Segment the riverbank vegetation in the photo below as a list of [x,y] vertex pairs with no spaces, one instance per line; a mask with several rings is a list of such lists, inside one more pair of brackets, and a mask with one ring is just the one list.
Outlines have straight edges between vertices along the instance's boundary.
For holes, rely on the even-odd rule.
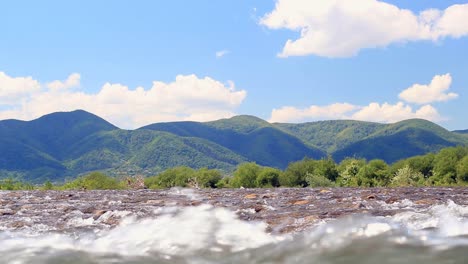
[[100,172],[94,172],[60,184],[54,184],[48,181],[41,186],[36,186],[9,178],[0,180],[0,190],[31,190],[35,189],[58,190],[133,189],[148,188],[152,189],[176,187],[199,188],[260,188],[283,187],[391,187],[418,186],[468,186],[468,147],[449,147],[438,152],[425,155],[412,157],[389,164],[382,160],[376,159],[368,161],[357,158],[348,158],[336,164],[331,158],[316,160],[307,158],[290,164],[285,170],[261,166],[253,162],[240,164],[231,175],[223,175],[221,171],[207,168],[197,169],[182,166],[169,169],[155,176],[149,177],[127,177],[120,179],[108,176]]

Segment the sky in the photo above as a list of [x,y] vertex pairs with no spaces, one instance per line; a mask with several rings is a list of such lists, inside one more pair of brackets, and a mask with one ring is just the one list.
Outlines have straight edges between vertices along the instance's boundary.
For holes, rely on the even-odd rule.
[[241,114],[255,115],[268,121],[293,123],[323,120],[348,119],[390,123],[412,118],[423,118],[437,123],[450,130],[468,129],[468,2],[451,0],[406,1],[402,0],[223,0],[166,0],[36,1],[0,1],[0,119],[31,120],[52,112],[82,109],[98,115],[121,128],[132,129],[156,122],[183,121],[209,121]]

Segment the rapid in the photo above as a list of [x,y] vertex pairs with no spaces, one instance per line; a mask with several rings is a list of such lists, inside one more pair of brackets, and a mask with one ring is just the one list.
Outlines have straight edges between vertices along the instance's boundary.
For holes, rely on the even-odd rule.
[[23,264],[38,263],[264,263],[468,263],[468,220],[467,189],[441,189],[369,189],[338,189],[316,190],[310,189],[230,190],[205,191],[180,189],[157,191],[33,192],[0,192],[0,263]]

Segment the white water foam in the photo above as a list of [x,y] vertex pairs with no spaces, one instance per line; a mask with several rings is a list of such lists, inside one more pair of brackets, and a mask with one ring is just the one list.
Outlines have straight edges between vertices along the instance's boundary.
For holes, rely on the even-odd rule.
[[[57,250],[76,250],[99,253],[117,253],[123,255],[146,255],[156,252],[171,255],[191,254],[196,251],[205,250],[218,251],[226,249],[233,252],[239,251],[250,248],[256,248],[264,245],[281,241],[284,237],[271,235],[265,232],[266,224],[262,223],[250,223],[237,219],[236,215],[231,211],[206,205],[201,206],[175,209],[172,214],[166,214],[154,219],[146,219],[138,220],[133,216],[124,218],[118,226],[110,230],[100,230],[92,234],[80,234],[75,238],[67,234],[40,234],[33,236],[10,232],[4,233],[0,239],[0,251],[10,252],[26,246],[29,251],[39,251],[43,248],[51,248]],[[81,217],[77,217],[71,222],[77,226],[93,225],[93,219],[75,220]]]
[[[274,235],[267,233],[265,223],[241,221],[231,210],[204,205],[193,207],[172,207],[161,209],[157,212],[158,217],[141,219],[126,212],[107,212],[95,221],[102,221],[114,216],[125,216],[117,227],[109,230],[97,229],[92,232],[76,230],[72,233],[12,231],[0,231],[0,253],[8,263],[35,263],[34,259],[45,252],[64,252],[68,251],[124,256],[163,256],[189,259],[210,252],[228,257],[242,257],[243,261],[254,261],[252,251],[263,249],[264,259],[275,258],[280,260],[263,262],[267,263],[281,263],[286,260],[298,263],[307,263],[307,257],[339,251],[360,250],[357,245],[363,244],[364,248],[372,246],[378,249],[392,248],[396,253],[400,249],[394,245],[405,245],[401,248],[422,247],[439,250],[459,248],[468,248],[468,206],[460,206],[451,201],[444,204],[433,206],[429,209],[404,212],[390,217],[351,216],[321,224],[300,234],[294,235]],[[68,224],[78,226],[95,225],[90,218]],[[195,263],[188,261],[182,263]]]

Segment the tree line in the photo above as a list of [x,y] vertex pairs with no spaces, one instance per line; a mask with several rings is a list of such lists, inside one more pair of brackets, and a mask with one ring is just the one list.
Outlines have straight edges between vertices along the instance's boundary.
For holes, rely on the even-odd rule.
[[253,162],[240,164],[231,175],[225,175],[219,170],[206,168],[194,169],[187,167],[177,167],[169,169],[155,176],[143,178],[128,177],[121,179],[111,177],[99,172],[94,172],[61,185],[55,185],[47,181],[43,186],[37,187],[10,179],[0,180],[0,190],[36,189],[55,189],[59,190],[76,189],[90,190],[95,189],[124,189],[147,188],[153,189],[174,187],[205,188],[261,188],[284,187],[391,187],[418,186],[468,186],[468,147],[450,147],[442,149],[438,152],[409,158],[391,164],[379,159],[369,160],[354,158],[348,158],[338,163],[329,158],[317,160],[306,158],[302,160],[290,163],[285,170],[261,166]]

